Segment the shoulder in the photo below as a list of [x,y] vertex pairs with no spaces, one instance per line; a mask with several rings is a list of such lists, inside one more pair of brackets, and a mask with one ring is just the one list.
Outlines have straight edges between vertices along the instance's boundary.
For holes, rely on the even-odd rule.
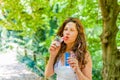
[[90,52],[88,50],[85,54],[85,58],[88,59],[86,58],[91,58]]
[[81,70],[84,74],[84,75],[90,79],[91,80],[92,80],[92,61],[90,53],[87,51],[87,53],[85,55],[87,63],[86,63],[85,67]]
[[92,65],[92,61],[91,56],[89,51],[87,51],[85,55],[85,60],[88,62],[86,63]]
[[91,72],[92,68],[92,61],[90,53],[87,51],[87,53],[85,55],[85,63],[86,61],[85,67],[81,70],[84,72],[85,71],[86,73],[86,70],[90,70]]

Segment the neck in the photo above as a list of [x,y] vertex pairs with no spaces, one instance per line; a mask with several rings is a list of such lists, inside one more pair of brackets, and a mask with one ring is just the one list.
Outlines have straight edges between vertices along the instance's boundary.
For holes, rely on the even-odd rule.
[[67,44],[66,52],[67,50],[68,52],[72,49],[73,45],[73,43],[69,43],[71,44]]

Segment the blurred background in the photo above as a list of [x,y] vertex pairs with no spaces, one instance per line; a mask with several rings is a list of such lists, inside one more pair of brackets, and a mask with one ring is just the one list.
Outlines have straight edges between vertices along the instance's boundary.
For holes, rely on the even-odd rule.
[[[39,76],[44,78],[44,72],[47,61],[49,57],[49,54],[48,49],[52,40],[53,40],[57,31],[57,30],[64,20],[69,17],[74,17],[79,18],[82,22],[84,26],[87,41],[88,49],[90,53],[92,58],[93,68],[92,75],[93,73],[93,80],[102,80],[101,74],[102,68],[102,55],[101,44],[99,36],[101,35],[102,31],[102,19],[101,12],[99,8],[99,5],[98,0],[48,0],[0,0],[0,54],[3,54],[8,50],[16,49],[17,57],[18,61],[22,63],[26,64],[27,67]],[[120,39],[120,31],[117,36],[117,40],[119,43]],[[50,79],[54,80],[55,76],[55,75]],[[120,46],[120,43],[116,44]],[[120,18],[118,21],[119,22]]]

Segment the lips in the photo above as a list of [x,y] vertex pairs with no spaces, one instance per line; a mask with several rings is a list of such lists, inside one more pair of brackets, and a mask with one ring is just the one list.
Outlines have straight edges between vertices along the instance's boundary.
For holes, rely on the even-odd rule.
[[70,38],[68,36],[64,36],[63,39],[64,40],[68,40]]

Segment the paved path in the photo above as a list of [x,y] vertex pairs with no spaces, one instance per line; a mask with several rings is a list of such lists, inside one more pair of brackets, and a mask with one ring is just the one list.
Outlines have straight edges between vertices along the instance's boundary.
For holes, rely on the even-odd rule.
[[27,69],[27,67],[23,64],[18,62],[17,57],[16,59],[16,55],[17,55],[15,50],[10,50],[6,52],[3,54],[4,53],[0,53],[0,80],[41,80],[39,76]]

